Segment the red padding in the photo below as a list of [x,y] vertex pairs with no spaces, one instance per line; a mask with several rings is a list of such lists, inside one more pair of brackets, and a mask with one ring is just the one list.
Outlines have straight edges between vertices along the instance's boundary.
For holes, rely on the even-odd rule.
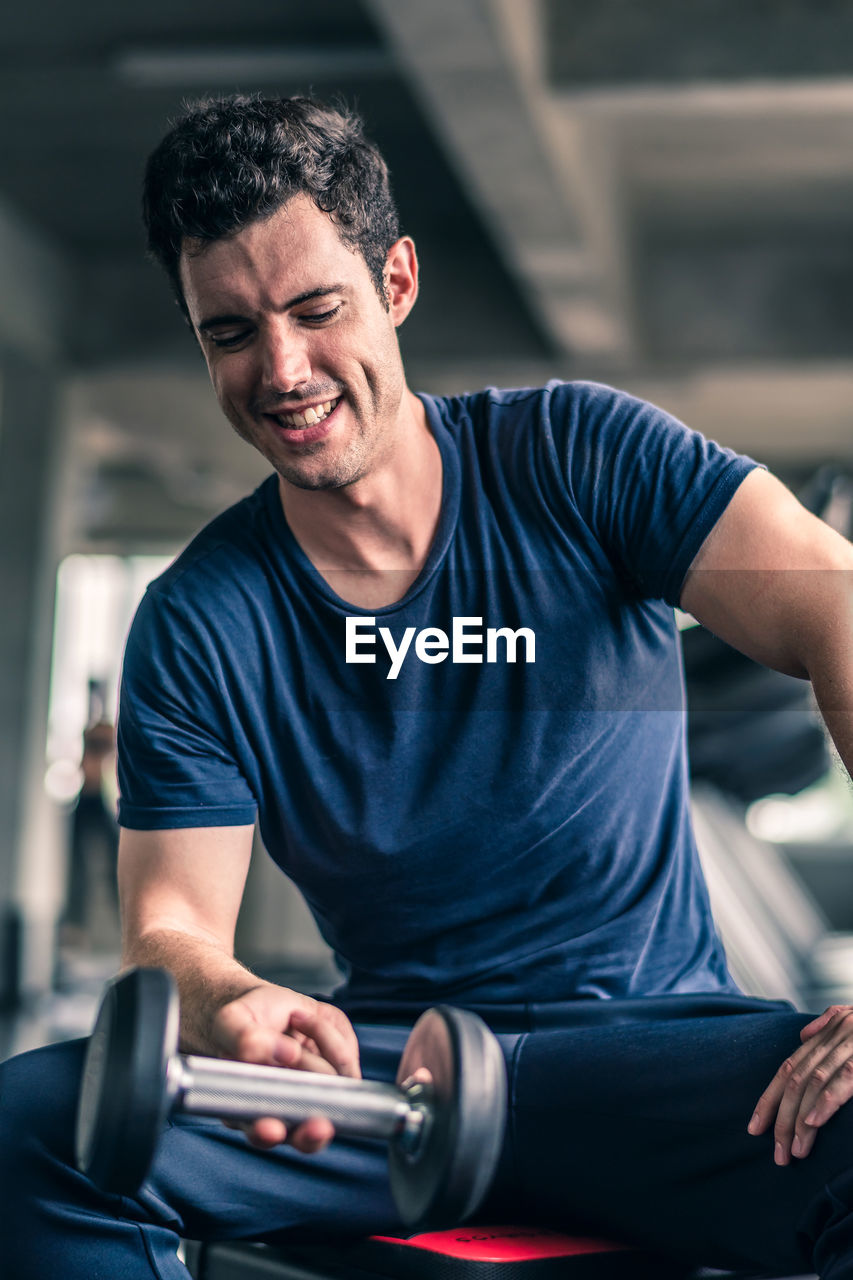
[[606,1254],[631,1250],[631,1246],[593,1237],[573,1236],[535,1227],[489,1226],[478,1226],[467,1229],[463,1227],[420,1234],[407,1238],[374,1236],[370,1239],[405,1246],[474,1262],[516,1262],[540,1259],[595,1254]]

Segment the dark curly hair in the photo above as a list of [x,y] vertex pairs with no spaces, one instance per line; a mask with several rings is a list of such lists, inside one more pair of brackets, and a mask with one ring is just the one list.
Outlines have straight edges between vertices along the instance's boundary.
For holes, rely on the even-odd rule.
[[360,252],[386,308],[383,272],[388,250],[399,236],[398,216],[390,188],[387,165],[376,147],[365,138],[361,120],[354,114],[305,97],[269,98],[256,94],[207,99],[190,104],[148,159],[144,177],[143,210],[150,254],[164,267],[183,311],[187,314],[179,272],[179,259],[185,238],[208,243],[231,235],[253,221],[271,215],[297,193],[307,193],[319,209],[332,215],[344,242]]

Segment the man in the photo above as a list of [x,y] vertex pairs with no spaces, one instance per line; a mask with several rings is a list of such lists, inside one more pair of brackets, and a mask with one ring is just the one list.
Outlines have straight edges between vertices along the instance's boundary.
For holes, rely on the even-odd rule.
[[[476,1009],[496,1028],[510,1068],[512,1111],[508,1140],[486,1213],[608,1231],[712,1265],[841,1275],[853,1271],[850,1174],[853,1013],[834,1009],[814,1020],[736,992],[713,927],[688,820],[680,661],[671,607],[677,603],[757,659],[811,681],[842,758],[853,764],[851,547],[804,511],[773,477],[629,396],[587,383],[441,399],[411,394],[395,339],[418,294],[414,244],[398,232],[384,164],[352,120],[303,100],[233,99],[197,107],[166,138],[148,164],[145,205],[152,250],[171,278],[230,424],[275,470],[257,493],[212,523],[146,595],[127,647],[119,733],[125,963],[168,966],[180,983],[184,1049],[311,1070],[390,1078],[413,1016],[439,999]],[[80,1044],[43,1049],[3,1067],[3,1200],[17,1236],[2,1247],[17,1276],[181,1276],[176,1236],[287,1239],[296,1233],[392,1231],[396,1224],[377,1143],[333,1142],[330,1123],[315,1118],[289,1132],[269,1118],[238,1134],[213,1121],[175,1122],[164,1137],[149,1181],[133,1201],[102,1195],[69,1166]],[[346,976],[332,1002],[261,982],[234,960],[231,943],[257,815],[268,851],[300,885]]]

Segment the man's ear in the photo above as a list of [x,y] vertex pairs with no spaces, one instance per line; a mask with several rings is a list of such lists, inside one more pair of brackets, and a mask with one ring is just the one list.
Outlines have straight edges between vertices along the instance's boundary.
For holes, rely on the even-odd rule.
[[407,317],[417,299],[418,291],[418,263],[414,242],[410,237],[404,236],[397,240],[388,251],[383,276],[389,312],[395,325],[399,326]]

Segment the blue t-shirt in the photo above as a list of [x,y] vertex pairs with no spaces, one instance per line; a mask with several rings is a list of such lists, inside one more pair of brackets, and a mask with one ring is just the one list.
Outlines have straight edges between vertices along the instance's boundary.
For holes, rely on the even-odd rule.
[[120,822],[137,830],[259,823],[266,849],[301,890],[347,976],[341,1001],[520,1002],[734,990],[712,920],[689,821],[681,661],[673,610],[692,559],[753,463],[709,442],[647,403],[593,383],[553,383],[544,388],[423,399],[443,462],[443,500],[434,544],[421,574],[398,603],[372,611],[346,604],[315,570],[287,527],[274,476],[208,526],[145,595],[132,629],[125,658],[119,730]]

